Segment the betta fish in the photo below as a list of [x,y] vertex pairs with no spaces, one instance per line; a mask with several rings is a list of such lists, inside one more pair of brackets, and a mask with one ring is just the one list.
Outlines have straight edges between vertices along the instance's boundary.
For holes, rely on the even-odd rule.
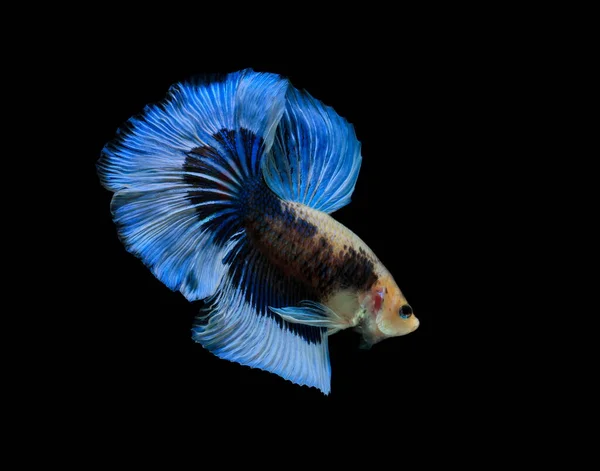
[[104,148],[96,167],[102,184],[113,193],[111,209],[120,239],[128,251],[138,257],[162,283],[191,301],[205,301],[192,329],[192,338],[218,357],[276,374],[297,384],[311,386],[329,395],[331,372],[328,349],[328,336],[349,327],[359,331],[368,347],[386,338],[412,333],[420,324],[391,274],[359,237],[329,215],[350,202],[363,157],[353,126],[334,111],[281,76],[247,70],[180,83],[171,87],[163,103],[147,106],[141,114],[131,119]]

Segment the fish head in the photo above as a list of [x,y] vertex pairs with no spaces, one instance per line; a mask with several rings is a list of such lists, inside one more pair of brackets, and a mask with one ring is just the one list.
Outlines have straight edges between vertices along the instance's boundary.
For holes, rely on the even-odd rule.
[[363,313],[363,318],[359,328],[367,345],[370,346],[386,338],[401,336],[408,334],[416,330],[419,325],[419,321],[413,312],[412,308],[389,273],[379,277],[376,283],[367,291],[358,296]]

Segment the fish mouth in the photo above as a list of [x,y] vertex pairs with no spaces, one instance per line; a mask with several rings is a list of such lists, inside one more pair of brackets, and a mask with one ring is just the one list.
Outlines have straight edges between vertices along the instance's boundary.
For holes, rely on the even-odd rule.
[[414,332],[419,327],[420,323],[419,319],[415,317],[415,320],[413,328],[411,331],[412,332]]

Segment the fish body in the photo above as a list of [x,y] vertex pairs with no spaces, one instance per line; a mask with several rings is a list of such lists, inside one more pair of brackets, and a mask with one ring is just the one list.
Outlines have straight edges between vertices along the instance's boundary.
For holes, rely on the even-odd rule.
[[[407,304],[406,300],[391,275],[374,253],[356,234],[327,214],[299,203],[280,201],[281,212],[266,214],[260,206],[253,209],[247,223],[247,231],[254,243],[273,266],[279,267],[283,276],[295,279],[311,294],[307,297],[316,299],[336,313],[341,319],[333,330],[338,331],[353,326],[364,335],[365,345],[369,346],[389,336],[398,335],[392,327],[386,327],[386,317],[393,325],[400,307]],[[376,321],[382,306],[374,306],[378,297],[383,301],[387,296],[390,313]],[[419,320],[412,315],[412,320],[403,326],[408,334],[419,326]]]
[[192,330],[193,339],[221,358],[270,371],[299,384],[317,387],[327,395],[331,390],[327,337],[349,327],[360,331],[367,347],[385,338],[413,332],[420,325],[389,271],[360,238],[329,215],[349,202],[361,164],[360,146],[350,125],[329,108],[276,75],[245,70],[211,81],[186,83],[175,86],[163,104],[147,107],[142,117],[131,119],[125,131],[105,147],[97,168],[103,185],[115,193],[112,203],[114,219],[126,248],[141,259],[167,287],[181,292],[189,301],[203,299],[206,303]]

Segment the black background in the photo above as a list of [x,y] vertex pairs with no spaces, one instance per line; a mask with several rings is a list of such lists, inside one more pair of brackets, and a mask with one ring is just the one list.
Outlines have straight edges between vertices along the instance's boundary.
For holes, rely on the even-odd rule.
[[[81,312],[76,325],[87,333],[78,336],[85,367],[80,373],[99,410],[120,408],[193,409],[216,403],[251,405],[261,401],[291,405],[303,400],[323,404],[368,404],[376,415],[381,407],[402,414],[412,411],[459,411],[464,404],[502,386],[494,384],[495,354],[484,348],[497,333],[493,311],[500,301],[489,277],[489,268],[503,248],[486,237],[498,220],[493,215],[497,202],[484,191],[494,180],[494,167],[501,166],[500,143],[488,137],[497,120],[503,89],[498,86],[498,71],[483,58],[482,51],[438,42],[405,52],[389,48],[382,51],[383,57],[321,55],[318,61],[304,55],[285,59],[271,56],[213,57],[183,57],[161,52],[149,57],[99,55],[88,76],[94,82],[84,100],[88,113],[84,128],[84,186],[89,208],[85,215],[84,243],[80,251],[82,294]],[[363,166],[350,204],[332,215],[366,241],[394,276],[421,322],[419,330],[407,336],[385,340],[368,351],[358,350],[359,335],[347,330],[331,337],[332,391],[328,398],[312,388],[298,386],[275,375],[218,359],[191,340],[190,327],[199,307],[163,286],[118,240],[109,209],[111,194],[101,187],[94,166],[102,148],[129,117],[141,111],[146,104],[161,100],[171,84],[205,72],[229,72],[248,67],[283,74],[298,88],[304,88],[353,124],[362,146]]]
[[[36,431],[60,458],[123,460],[111,453],[119,438],[135,460],[168,450],[166,437],[188,434],[195,442],[183,453],[167,453],[170,463],[179,456],[191,457],[197,467],[214,454],[207,441],[229,447],[215,456],[227,464],[230,457],[276,459],[315,466],[315,452],[377,463],[408,458],[491,462],[520,460],[509,452],[523,448],[555,459],[576,426],[556,428],[560,406],[572,417],[585,419],[593,409],[575,413],[582,396],[573,379],[586,356],[570,358],[571,344],[596,345],[582,340],[581,320],[594,310],[576,310],[558,275],[573,277],[581,270],[560,269],[556,251],[565,245],[570,259],[587,262],[591,253],[574,254],[582,239],[567,242],[579,205],[565,199],[572,189],[563,174],[574,161],[580,188],[582,168],[573,146],[584,139],[589,122],[572,134],[564,131],[580,114],[574,103],[589,107],[589,94],[581,81],[594,75],[578,69],[589,64],[589,29],[562,10],[424,4],[420,13],[363,4],[332,8],[295,4],[270,7],[248,3],[249,15],[239,5],[203,2],[187,9],[158,3],[158,18],[148,18],[149,4],[128,19],[126,8],[107,5],[62,11],[54,4],[50,15],[42,11],[7,42],[7,56],[19,59],[5,70],[7,100],[16,99],[20,113],[11,122],[24,136],[6,132],[6,163],[17,162],[17,172],[5,171],[5,182],[19,190],[9,193],[5,210],[24,200],[26,208],[16,211],[34,227],[27,231],[6,215],[5,232],[26,243],[27,262],[19,249],[7,246],[6,259],[16,258],[22,271],[6,273],[23,294],[6,285],[4,320],[25,319],[29,325],[17,331],[5,326],[5,341],[20,333],[18,348],[7,352],[5,364],[19,376],[5,380],[6,391],[17,385],[21,402],[5,401],[28,447],[19,457],[49,459],[31,439]],[[102,148],[128,118],[164,97],[169,86],[196,74],[233,71],[248,67],[284,75],[351,121],[362,144],[363,164],[351,204],[333,215],[361,237],[391,271],[421,321],[419,330],[407,336],[383,341],[369,351],[358,350],[358,335],[344,331],[331,337],[332,393],[328,397],[269,373],[220,360],[191,340],[190,327],[199,307],[163,286],[118,240],[109,210],[111,194],[100,186],[94,167]],[[310,430],[301,440],[260,420],[267,415],[279,417],[289,430]],[[255,438],[261,443],[249,453],[238,452],[238,447]],[[550,454],[540,429],[545,428],[555,444]],[[270,440],[281,435],[287,447],[275,449]],[[245,422],[244,410],[263,416]],[[563,394],[566,389],[578,394],[573,401]],[[336,434],[336,424],[354,422]],[[549,222],[536,231],[545,214]],[[86,455],[83,444],[96,448]],[[330,414],[340,406],[345,415]],[[488,444],[494,452],[480,453]]]

